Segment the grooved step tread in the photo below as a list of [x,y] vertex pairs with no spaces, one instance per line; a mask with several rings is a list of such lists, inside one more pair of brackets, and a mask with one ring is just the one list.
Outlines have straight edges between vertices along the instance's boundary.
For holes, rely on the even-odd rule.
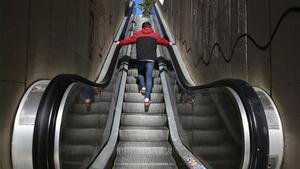
[[141,154],[150,154],[155,155],[153,154],[160,155],[171,155],[172,153],[172,146],[167,142],[122,142],[122,141],[118,143],[117,152],[118,155],[131,155],[136,154],[134,155]]
[[183,103],[177,103],[177,107],[179,112],[182,112],[179,114],[182,114],[196,112],[200,114],[217,114],[217,110],[214,104],[204,104],[206,105],[200,104]]
[[63,132],[62,135],[61,139],[66,141],[63,142],[73,145],[75,144],[86,145],[93,145],[102,141],[100,138],[102,137],[104,130],[105,129],[97,128],[99,129],[93,128],[78,128],[74,129],[68,129]]
[[130,126],[121,126],[119,132],[120,140],[123,141],[140,141],[144,142],[145,141],[157,141],[155,142],[168,141],[169,131],[167,127],[148,127],[140,126],[142,127]]
[[124,166],[120,165],[118,166],[114,166],[113,169],[177,169],[177,166],[173,165],[155,165],[151,166],[141,165],[136,165]]
[[149,106],[145,106],[144,103],[134,103],[124,102],[123,105],[123,112],[126,113],[140,113],[144,112],[151,113],[161,113],[165,112],[165,104],[163,103],[151,103],[151,105]]
[[160,166],[164,165],[168,166],[169,165],[176,165],[176,163],[175,161],[171,155],[125,155],[123,156],[117,155],[114,165],[131,166],[141,165],[146,166],[156,166],[160,165]]
[[162,127],[153,127],[139,126],[120,126],[120,130],[169,130],[168,128],[164,126]]
[[95,95],[95,102],[110,102],[112,100],[113,92],[104,91],[100,91],[98,95]]
[[62,145],[61,148],[61,159],[64,161],[81,161],[82,159],[87,157],[94,153],[95,153],[96,147],[97,146],[87,145]]
[[183,125],[185,130],[195,130],[199,129],[204,130],[219,129],[223,127],[221,118],[218,116],[188,116],[184,115],[186,116],[180,116],[181,122],[182,126]]
[[242,156],[239,151],[240,151],[240,147],[239,147],[232,145],[219,145],[217,146],[193,146],[192,149],[195,154],[197,154],[207,161],[238,161]]
[[87,153],[91,152],[95,150],[95,146],[91,145],[62,145],[61,147],[60,145],[61,152],[65,154],[78,154]]
[[158,113],[151,113],[153,114],[145,113],[122,113],[121,118],[121,125],[126,126],[165,126],[167,122],[167,118],[166,114]]
[[[138,81],[137,77],[131,76],[127,76],[126,81],[127,84],[138,84]],[[154,77],[152,82],[154,83],[152,84],[161,84],[161,79],[158,77]]]
[[207,161],[207,163],[211,165],[214,168],[219,169],[217,168],[228,169],[235,169],[240,168],[240,164],[241,162],[239,159],[238,161],[234,160],[235,161]]
[[82,167],[83,163],[82,162],[72,161],[63,161],[62,164],[61,163],[63,169],[71,169],[78,168]]
[[187,133],[193,135],[191,142],[192,141],[195,146],[203,146],[201,145],[209,146],[213,146],[218,145],[221,143],[219,142],[225,141],[226,135],[227,133],[225,129],[220,129],[222,130],[194,130]]
[[[206,95],[197,93],[197,94],[193,99],[193,103],[196,104],[201,105],[199,104],[205,105],[209,104],[213,104],[212,100],[211,99],[210,95]],[[177,93],[176,96],[177,103],[186,103],[192,100],[191,99],[191,98],[185,94],[179,93]]]
[[74,107],[74,112],[77,113],[84,113],[82,114],[90,113],[99,112],[97,113],[102,112],[109,112],[111,104],[110,100],[109,102],[95,102],[91,103],[90,111],[88,111],[86,105],[84,104],[76,104]]
[[[140,92],[139,91],[138,85],[136,84],[126,84],[125,87],[125,92],[136,93]],[[151,92],[154,93],[162,93],[162,85],[158,84],[156,84],[152,85],[152,87]]]
[[[132,76],[137,77],[138,75],[138,69],[136,68],[132,68],[128,70],[128,76]],[[155,69],[153,71],[152,77],[159,77],[159,71]]]
[[[126,102],[139,103],[143,103],[144,99],[145,96],[140,93],[133,93],[125,92],[124,101]],[[160,103],[164,101],[164,98],[162,93],[151,93],[151,99],[152,103]]]
[[104,128],[106,124],[108,118],[108,114],[71,114],[67,117],[68,119],[67,121],[68,127],[73,128],[93,128],[97,126],[100,127]]

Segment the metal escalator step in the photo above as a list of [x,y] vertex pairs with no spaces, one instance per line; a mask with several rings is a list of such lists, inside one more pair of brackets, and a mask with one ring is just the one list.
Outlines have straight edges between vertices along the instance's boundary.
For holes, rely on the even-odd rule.
[[120,140],[123,141],[163,141],[168,141],[169,131],[167,127],[139,127],[125,126],[121,126],[119,132]]
[[[116,76],[112,76],[112,78],[109,83],[106,87],[99,89],[103,92],[112,92],[115,87],[117,80],[118,76],[114,75]],[[116,71],[115,74],[117,74]]]
[[107,87],[103,88],[104,91],[109,92],[113,92],[115,88],[115,83],[113,84],[109,84]]
[[[138,84],[138,80],[137,77],[131,76],[127,76],[126,81],[127,84]],[[161,79],[159,77],[155,77],[154,79],[153,77],[153,84],[161,84]]]
[[[197,93],[196,97],[193,98],[194,104],[201,104],[206,105],[212,103],[210,96],[207,96],[203,94],[204,95],[198,94]],[[188,98],[188,96],[184,94],[178,93],[176,95],[177,103],[187,102],[190,98]]]
[[180,116],[182,126],[183,126],[185,130],[194,130],[198,129],[201,130],[206,130],[219,129],[221,128],[223,123],[222,122],[219,116],[208,116],[186,115],[182,115],[184,116]]
[[158,113],[160,114],[151,113],[153,114],[145,113],[122,113],[121,121],[121,125],[132,126],[165,126],[167,122],[167,118],[166,114]]
[[240,168],[240,162],[241,162],[240,160],[236,161],[235,160],[233,161],[207,161],[207,163],[211,166],[216,169],[220,168],[225,169],[236,169]]
[[102,137],[104,129],[98,128],[100,129],[68,129],[64,131],[61,137],[61,139],[63,142],[63,144],[69,144],[73,145],[77,144],[84,145],[94,145],[102,141]]
[[[128,72],[128,76],[132,76],[137,77],[138,76],[138,72],[137,68],[131,68],[133,69],[129,69]],[[157,70],[153,70],[153,72],[152,76],[155,77],[159,77],[159,71]]]
[[199,114],[199,116],[201,115],[205,116],[206,115],[217,115],[217,111],[216,107],[212,104],[202,105],[193,104],[189,103],[178,103],[177,106],[178,112],[180,112],[180,114],[195,113]]
[[172,153],[172,146],[167,142],[119,142],[118,145],[117,150],[117,154],[120,155],[131,155],[135,154],[135,155],[139,154],[164,155],[171,155]]
[[170,155],[129,155],[121,156],[117,155],[114,165],[117,166],[132,166],[130,167],[139,166],[163,166],[176,165],[176,163],[172,156]]
[[145,106],[144,103],[132,103],[124,102],[123,105],[123,112],[126,113],[144,113],[142,112],[151,113],[161,113],[165,112],[165,104],[163,103],[150,103],[152,104],[148,107]]
[[[144,99],[145,96],[139,93],[125,93],[124,100],[126,102],[132,102],[143,103]],[[152,103],[156,103],[163,102],[164,100],[164,98],[162,93],[151,93],[151,99]]]
[[60,153],[61,155],[61,160],[64,161],[82,161],[82,159],[87,157],[93,155],[94,152],[96,147],[91,145],[64,145],[62,146],[61,147]]
[[127,166],[117,165],[119,166],[114,166],[113,169],[177,169],[177,166],[175,165],[155,165],[151,166],[141,165],[131,165]]
[[224,130],[193,130],[192,132],[193,140],[192,138],[193,145],[207,145],[205,146],[212,145],[218,145],[222,142],[223,142],[226,135],[226,131]]
[[239,146],[230,145],[226,144],[228,145],[209,146],[193,146],[192,148],[193,152],[207,161],[216,161],[218,160],[223,161],[227,161],[238,160],[242,157],[241,155],[242,151]]
[[100,91],[99,95],[95,95],[95,102],[110,102],[112,100],[113,92],[101,91]]
[[63,169],[72,169],[79,168],[84,164],[82,162],[70,161],[63,161],[65,162],[61,162],[63,163],[61,164]]
[[105,127],[108,118],[108,114],[100,114],[96,113],[98,114],[79,114],[69,115],[67,122],[68,123],[68,127],[75,128],[88,128],[101,127]]
[[109,112],[111,104],[111,102],[94,102],[90,104],[92,105],[91,106],[90,111],[88,111],[86,105],[84,104],[76,104],[74,107],[75,114],[76,113],[80,113],[85,114],[97,112]]
[[[139,91],[138,85],[136,84],[126,84],[125,88],[125,92],[136,93],[134,92],[138,93]],[[162,91],[162,85],[156,84],[155,83],[152,87],[152,88],[151,92],[154,93],[162,93],[163,89]]]

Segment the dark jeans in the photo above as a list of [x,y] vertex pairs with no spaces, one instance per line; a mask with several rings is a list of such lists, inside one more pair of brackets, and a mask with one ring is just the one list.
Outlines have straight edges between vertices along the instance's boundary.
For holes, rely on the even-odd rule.
[[80,97],[81,103],[85,103],[86,99],[90,99],[92,103],[93,102],[95,101],[95,97],[94,88],[90,86],[86,85],[83,85],[82,83],[80,90]]
[[[145,98],[149,98],[149,100],[151,96],[152,82],[152,75],[154,67],[154,63],[153,62],[141,61],[138,64],[138,78],[140,86],[141,87],[146,87]],[[145,80],[146,78],[146,82],[145,84]]]

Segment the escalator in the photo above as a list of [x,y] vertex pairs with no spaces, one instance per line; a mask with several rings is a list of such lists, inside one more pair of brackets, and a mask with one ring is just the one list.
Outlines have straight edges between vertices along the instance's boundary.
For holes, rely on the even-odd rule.
[[142,168],[147,164],[148,168],[166,168],[176,168],[176,163],[172,156],[172,147],[168,141],[169,135],[169,130],[167,124],[167,116],[165,112],[165,108],[158,70],[154,70],[154,85],[152,91],[152,103],[150,107],[145,107],[143,101],[143,95],[137,92],[138,90],[136,79],[138,73],[136,68],[129,66],[128,75],[126,82],[124,99],[119,132],[119,141],[117,147],[117,154],[113,168],[120,169],[118,168],[129,169],[137,169]]
[[[219,81],[200,86],[192,85],[178,56],[178,52],[175,45],[169,48],[158,47],[157,52],[158,58],[153,75],[152,102],[150,106],[144,106],[143,97],[138,91],[136,50],[134,45],[119,48],[114,42],[96,83],[74,75],[60,75],[49,81],[36,82],[24,95],[15,120],[12,148],[13,165],[15,169],[100,169],[104,168],[125,169],[157,169],[161,168],[225,169],[280,169],[283,153],[283,140],[281,123],[276,107],[268,95],[261,89],[252,87],[244,81],[231,79]],[[115,41],[131,35],[139,29],[143,20],[135,16],[132,4],[117,33]],[[172,40],[157,6],[155,15],[150,18],[155,31]],[[87,103],[86,99],[90,99],[91,103]]]
[[107,138],[108,136],[107,131],[105,132],[108,119],[112,96],[113,94],[112,88],[106,88],[99,92],[93,90],[89,91],[89,86],[79,85],[77,87],[73,87],[74,92],[71,93],[78,96],[80,91],[89,92],[94,95],[94,99],[89,108],[88,105],[82,104],[80,97],[70,97],[73,98],[78,98],[78,100],[68,101],[70,103],[78,103],[72,105],[70,110],[66,110],[62,118],[63,120],[57,124],[61,123],[60,129],[61,137],[57,136],[57,141],[59,145],[61,150],[57,150],[62,153],[56,155],[57,157],[60,156],[61,168],[70,169],[76,168],[80,168],[88,157],[93,155],[97,153],[98,147],[102,146],[104,142],[97,138]]
[[[130,49],[130,55],[127,75],[126,80],[124,97],[123,101],[120,125],[119,134],[119,141],[117,145],[117,156],[116,156],[113,168],[120,169],[118,168],[129,169],[136,169],[145,168],[145,164],[149,168],[176,168],[176,163],[172,156],[172,147],[168,141],[169,135],[169,131],[167,123],[167,115],[165,111],[165,107],[162,87],[159,72],[156,66],[153,72],[153,84],[151,98],[152,98],[152,102],[151,106],[144,106],[143,99],[144,101],[143,95],[139,93],[137,76],[138,76],[135,45]],[[134,29],[134,32],[141,30],[141,22],[139,18],[135,18],[136,22]]]

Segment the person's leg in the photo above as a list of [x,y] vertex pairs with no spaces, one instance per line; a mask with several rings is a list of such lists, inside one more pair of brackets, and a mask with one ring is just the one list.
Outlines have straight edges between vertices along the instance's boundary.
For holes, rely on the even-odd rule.
[[138,74],[139,88],[141,93],[145,93],[145,77],[144,79],[145,71],[145,66],[146,62],[138,62]]
[[91,103],[95,101],[95,97],[94,88],[84,85],[82,85],[80,91],[80,98],[82,103],[86,105],[86,108],[88,112],[90,111],[91,107]]
[[147,62],[146,65],[146,91],[145,98],[147,98],[151,99],[151,95],[152,83],[152,75],[154,67],[154,63],[150,62]]

